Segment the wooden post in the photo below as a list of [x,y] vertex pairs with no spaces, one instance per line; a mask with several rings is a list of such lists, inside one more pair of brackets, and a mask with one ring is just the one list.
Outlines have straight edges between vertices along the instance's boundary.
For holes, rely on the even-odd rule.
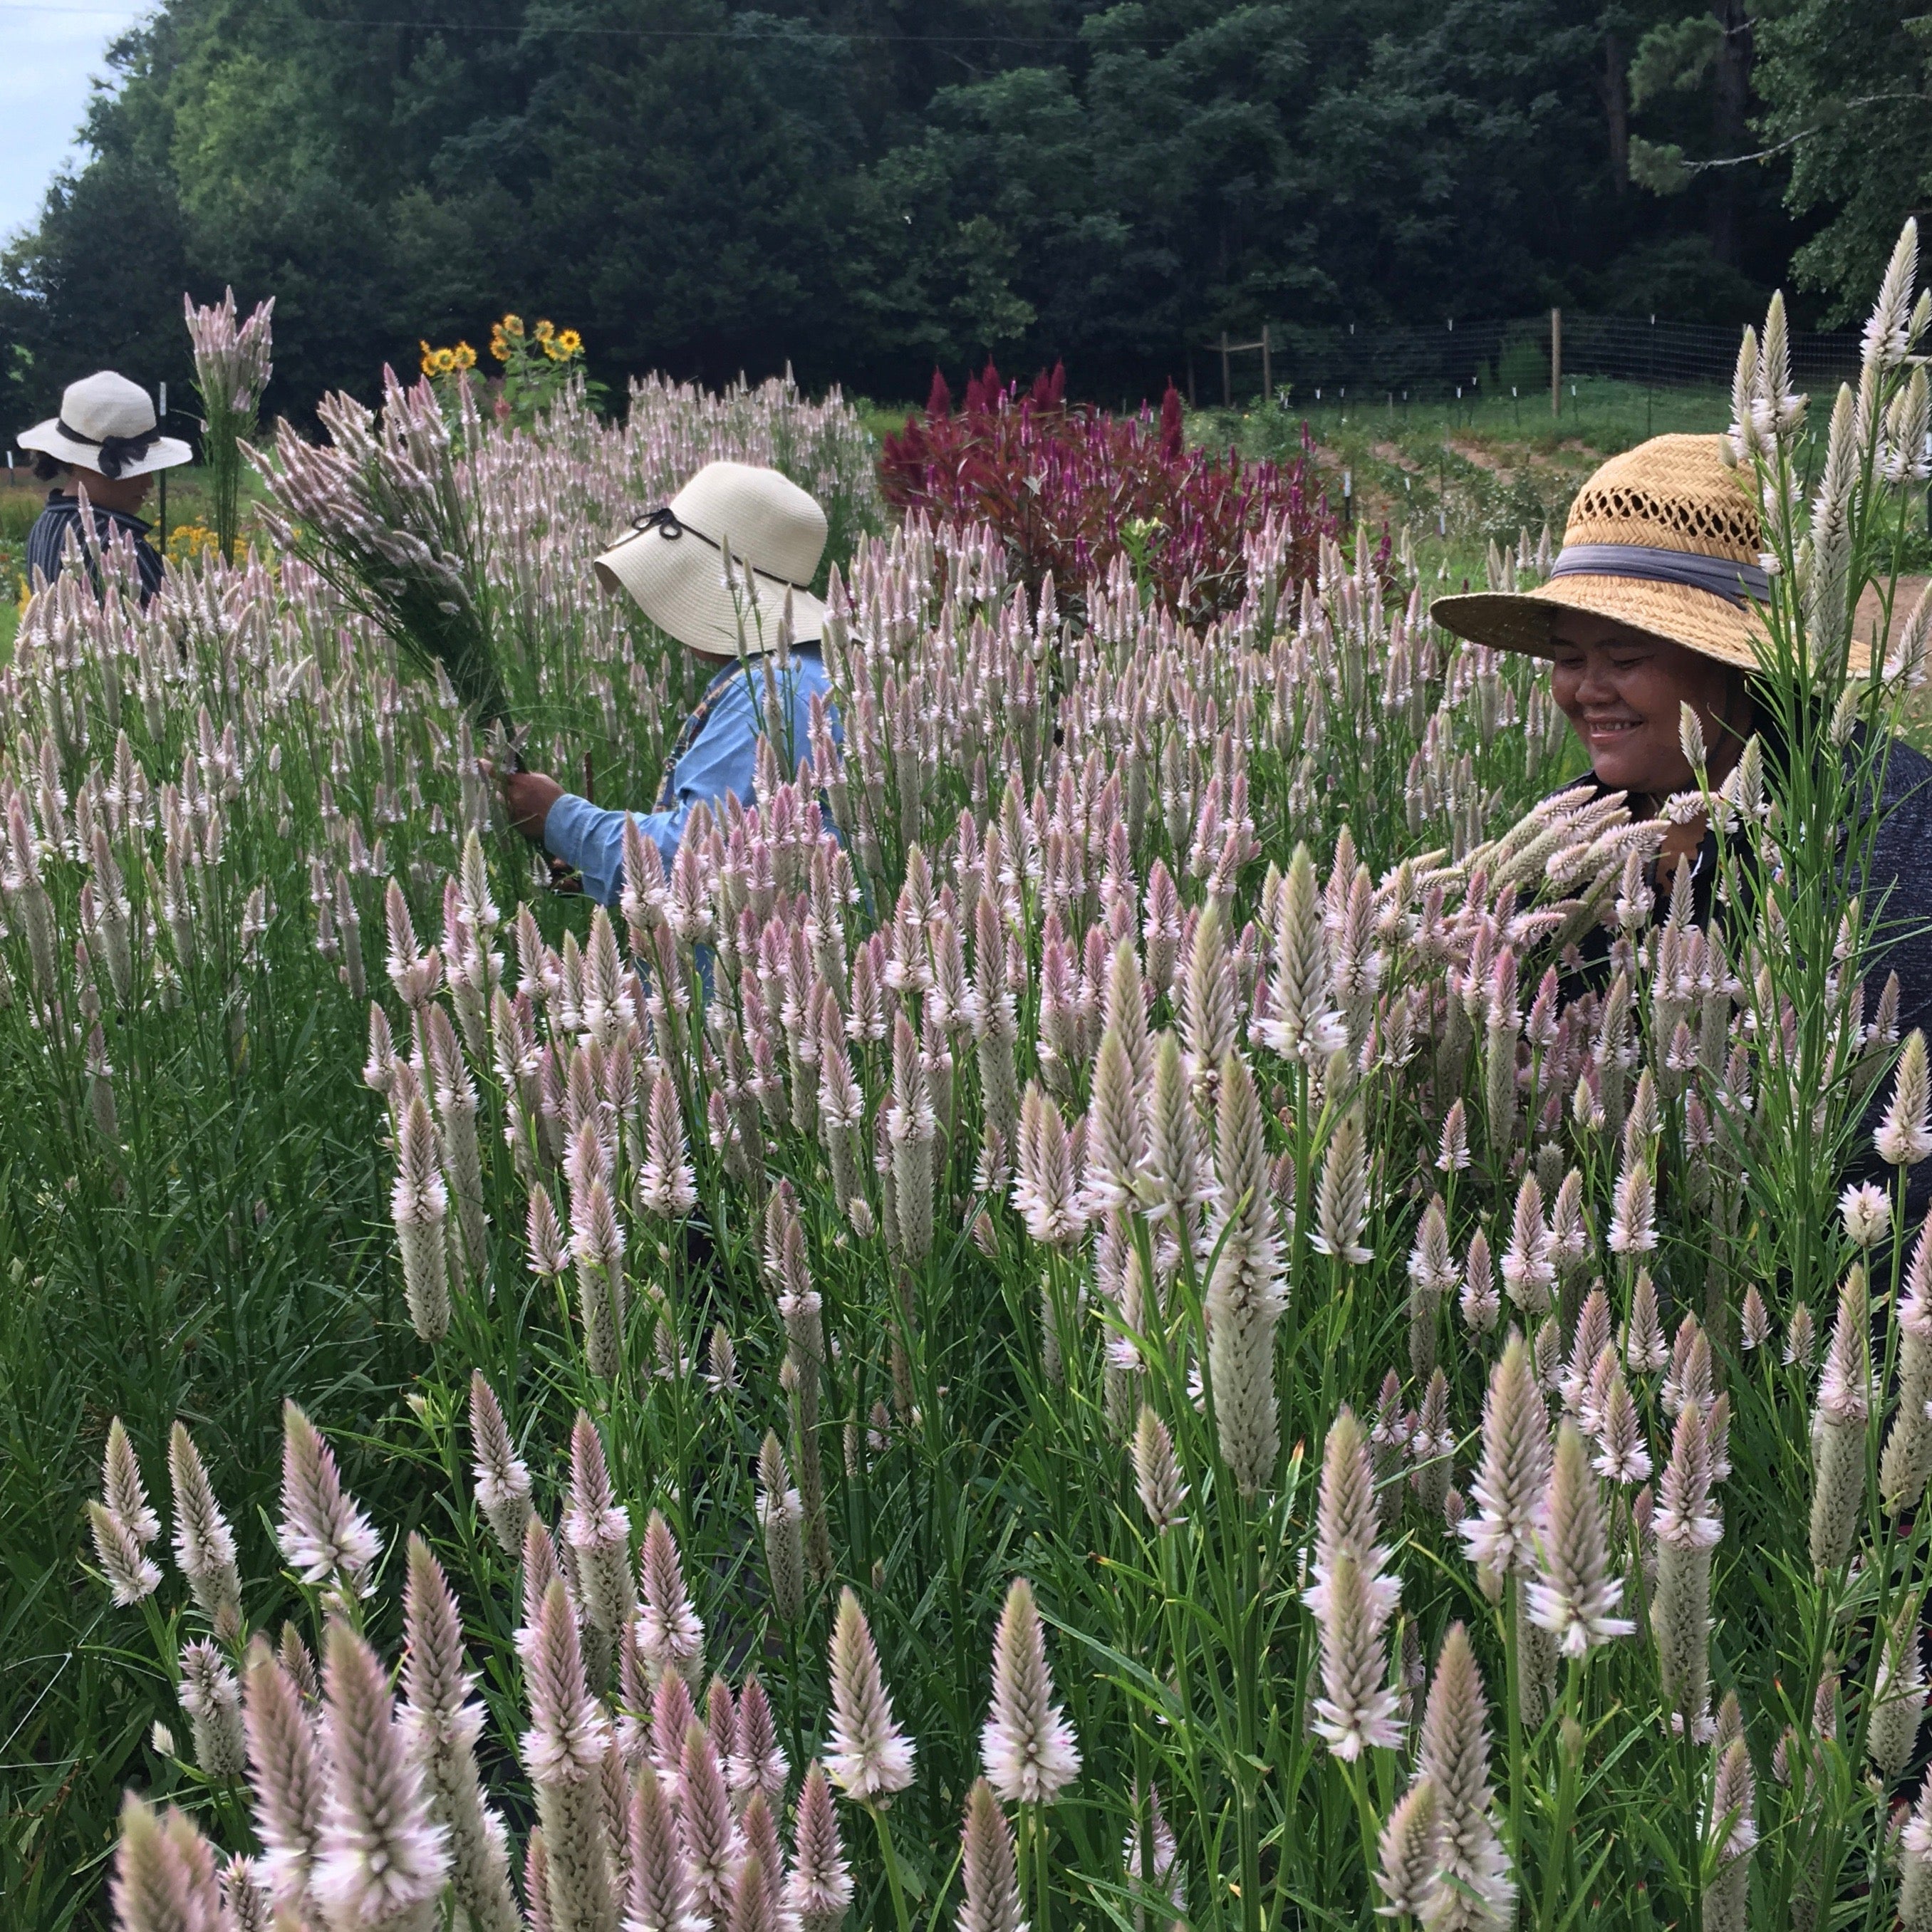
[[[168,534],[167,488],[166,470],[165,467],[160,471],[158,480],[158,498],[159,548],[163,556],[166,556]],[[168,411],[167,385],[164,380],[158,386],[157,428],[164,430]]]
[[1562,315],[1560,308],[1552,307],[1550,314],[1551,339],[1551,402],[1552,417],[1561,417],[1562,356]]
[[1261,335],[1264,397],[1263,408],[1272,406],[1274,398],[1274,387],[1271,377],[1271,349],[1269,325],[1264,322]]
[[1232,388],[1229,356],[1229,345],[1228,333],[1224,329],[1220,334],[1220,353],[1224,407],[1232,409]]

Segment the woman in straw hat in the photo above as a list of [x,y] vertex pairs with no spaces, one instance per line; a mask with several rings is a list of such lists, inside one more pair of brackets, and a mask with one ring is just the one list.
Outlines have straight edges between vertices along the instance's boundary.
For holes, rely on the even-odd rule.
[[581,877],[585,892],[614,905],[622,890],[623,830],[628,817],[670,862],[695,803],[717,804],[731,794],[747,806],[754,802],[758,743],[776,718],[788,741],[773,746],[782,768],[789,774],[810,744],[814,699],[820,700],[835,739],[838,727],[818,645],[825,609],[809,590],[826,541],[827,518],[814,499],[775,470],[718,460],[702,468],[668,505],[644,518],[595,565],[601,583],[629,594],[650,620],[716,671],[681,730],[666,766],[654,809],[644,814],[600,809],[542,772],[505,773],[500,780],[512,824]]
[[147,539],[150,526],[139,514],[157,472],[190,461],[193,452],[186,442],[160,435],[152,400],[140,386],[116,373],[103,370],[68,386],[58,415],[19,434],[17,444],[34,454],[36,475],[56,484],[28,536],[27,555],[30,584],[37,590],[56,580],[64,567],[70,550],[88,561],[98,593],[101,586],[88,552],[82,522],[83,505],[92,520],[94,549],[122,542],[131,547],[144,605],[161,584],[164,562]]
[[[1731,772],[1751,734],[1774,742],[1774,721],[1753,699],[1763,604],[1769,601],[1756,502],[1748,492],[1749,472],[1726,466],[1718,437],[1677,435],[1655,438],[1606,462],[1584,484],[1570,512],[1563,547],[1547,583],[1526,593],[1472,593],[1438,599],[1431,614],[1445,628],[1480,644],[1548,658],[1552,695],[1587,753],[1599,788],[1626,793],[1637,816],[1668,816],[1654,874],[1656,916],[1663,916],[1678,866],[1688,864],[1694,918],[1708,922],[1718,866],[1718,842],[1701,813],[1666,807],[1697,783],[1684,748],[1683,706],[1695,714],[1706,752],[1706,778],[1714,790]],[[1898,975],[1900,1033],[1932,1023],[1932,764],[1902,742],[1893,742],[1884,758],[1864,889],[1886,934],[1876,976]],[[1854,642],[1850,670],[1869,669],[1869,644]]]

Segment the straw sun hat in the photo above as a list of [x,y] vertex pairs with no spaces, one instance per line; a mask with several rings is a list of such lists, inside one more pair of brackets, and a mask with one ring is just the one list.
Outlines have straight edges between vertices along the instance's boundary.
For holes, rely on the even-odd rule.
[[19,434],[19,446],[113,478],[134,477],[190,461],[193,452],[186,442],[159,435],[153,400],[139,385],[112,371],[101,371],[69,385],[64,392],[59,414]]
[[[658,627],[694,650],[718,656],[736,656],[742,629],[745,650],[752,655],[774,647],[789,598],[793,639],[806,642],[819,639],[825,613],[823,603],[808,592],[827,538],[826,515],[813,497],[776,471],[721,460],[699,470],[668,506],[636,520],[631,532],[596,560],[596,572],[605,588],[626,591]],[[723,561],[727,550],[734,560],[736,586],[727,582]],[[752,599],[744,595],[743,566],[753,572]]]
[[1565,610],[1611,620],[1720,662],[1750,670],[1758,668],[1762,617],[1752,607],[1768,603],[1770,584],[1761,560],[1760,519],[1748,469],[1726,466],[1717,436],[1670,435],[1653,438],[1604,464],[1585,484],[1570,510],[1563,545],[1548,582],[1525,593],[1493,592],[1449,596],[1435,602],[1431,614],[1445,628],[1484,646],[1546,657],[1553,654],[1552,629]]

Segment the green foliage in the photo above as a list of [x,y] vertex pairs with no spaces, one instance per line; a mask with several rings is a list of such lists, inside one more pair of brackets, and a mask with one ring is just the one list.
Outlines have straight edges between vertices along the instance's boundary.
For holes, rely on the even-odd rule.
[[[1550,302],[1657,308],[1654,250],[1679,249],[1672,312],[1732,322],[1756,309],[1800,234],[1778,206],[1784,163],[1700,179],[1666,207],[1630,192],[1627,161],[1676,147],[1694,158],[1741,151],[1749,70],[1722,58],[1688,92],[1642,77],[1688,80],[1710,30],[1654,0],[1582,14],[1557,1],[1122,0],[1072,13],[990,0],[962,16],[935,1],[783,14],[680,0],[643,28],[616,0],[483,0],[464,29],[351,23],[324,0],[171,0],[114,51],[116,88],[92,109],[87,164],[59,183],[0,276],[0,338],[34,353],[28,408],[103,362],[146,381],[184,377],[171,332],[178,292],[278,296],[280,382],[267,404],[304,409],[332,386],[374,397],[382,362],[410,367],[418,340],[472,339],[510,302],[572,320],[606,380],[656,367],[716,381],[782,368],[920,395],[934,365],[1066,362],[1082,394],[1154,394],[1225,326],[1529,311]],[[1875,70],[1897,60],[1897,31],[1864,4],[1834,59]],[[1642,124],[1632,144],[1623,75],[1638,50]]]
[[1688,90],[1703,80],[1718,52],[1724,30],[1720,20],[1708,11],[1652,26],[1640,42],[1630,64],[1629,79],[1630,105],[1640,110],[1667,89]]
[[1880,274],[1903,217],[1932,196],[1932,14],[1912,14],[1889,0],[1801,0],[1763,24],[1758,84],[1766,106],[1762,128],[1767,140],[1790,144],[1789,205],[1822,224],[1794,256],[1794,272],[1804,284],[1827,292],[1830,320],[1841,324],[1858,315],[1862,295]]

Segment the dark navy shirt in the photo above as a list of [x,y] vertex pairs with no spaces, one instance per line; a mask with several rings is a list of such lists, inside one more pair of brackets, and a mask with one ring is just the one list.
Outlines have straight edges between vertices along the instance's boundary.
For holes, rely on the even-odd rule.
[[[75,496],[56,490],[29,532],[26,558],[30,587],[37,569],[50,584],[61,574],[64,550],[70,532],[80,541],[80,506]],[[131,541],[140,578],[141,602],[145,605],[160,585],[164,571],[163,560],[147,539],[152,525],[133,514],[89,505],[99,544],[103,550],[116,534]]]

